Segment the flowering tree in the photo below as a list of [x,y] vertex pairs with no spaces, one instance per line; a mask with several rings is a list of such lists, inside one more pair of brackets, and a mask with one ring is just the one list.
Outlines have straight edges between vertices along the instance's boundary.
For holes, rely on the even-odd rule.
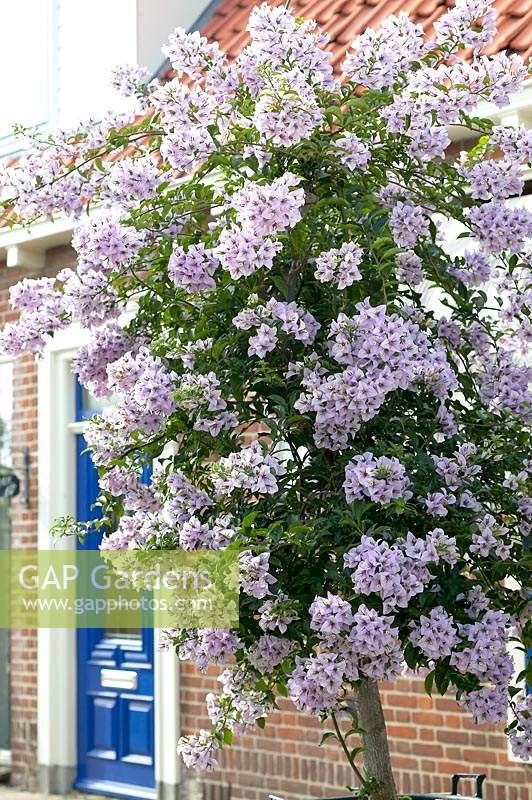
[[[248,21],[251,43],[234,62],[199,34],[176,29],[165,50],[178,77],[163,85],[151,84],[137,67],[117,71],[114,83],[141,106],[129,117],[113,117],[44,139],[30,133],[32,149],[4,173],[6,217],[16,222],[61,213],[83,217],[73,239],[79,265],[51,279],[24,280],[10,291],[21,317],[0,334],[4,353],[42,352],[50,335],[76,321],[93,333],[73,363],[80,382],[99,398],[115,394],[117,402],[91,421],[85,434],[99,473],[104,516],[119,515],[118,529],[103,539],[102,548],[241,548],[240,628],[168,630],[165,641],[201,668],[224,662],[220,694],[206,698],[213,729],[182,738],[178,746],[187,766],[215,769],[220,748],[248,726],[263,726],[279,695],[289,696],[297,708],[332,724],[325,735],[337,738],[364,794],[387,800],[396,795],[377,685],[410,670],[424,676],[427,693],[451,691],[477,722],[506,723],[514,753],[526,759],[532,752],[532,695],[519,695],[508,643],[523,651],[530,643],[525,549],[530,517],[528,438],[531,370],[522,364],[531,331],[526,291],[530,276],[532,213],[505,200],[523,191],[522,164],[532,162],[532,133],[470,116],[482,98],[503,107],[529,74],[517,55],[480,55],[495,33],[492,0],[459,0],[435,25],[435,39],[425,44],[421,29],[402,13],[356,39],[344,62],[341,81],[335,78],[324,46],[327,37],[283,7],[256,6]],[[461,126],[477,140],[454,164],[446,155],[449,125]],[[464,242],[462,255],[452,255],[444,241],[451,221]],[[141,484],[142,467],[157,458],[152,484]],[[474,54],[469,62],[458,57],[465,48]]]

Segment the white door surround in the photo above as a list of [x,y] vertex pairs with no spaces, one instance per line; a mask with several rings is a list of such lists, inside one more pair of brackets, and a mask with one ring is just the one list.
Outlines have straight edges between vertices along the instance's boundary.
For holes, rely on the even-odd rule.
[[[81,428],[74,420],[75,398],[75,383],[70,364],[78,348],[89,338],[87,333],[74,326],[59,333],[48,346],[38,365],[38,469],[39,491],[38,520],[38,549],[75,549],[74,539],[52,539],[48,530],[56,516],[75,513],[76,482],[75,437]],[[42,792],[64,794],[71,790],[77,771],[76,631],[72,629],[43,629],[38,630],[38,749],[39,787]],[[159,800],[173,800],[178,797],[181,774],[176,748],[180,727],[179,702],[179,663],[174,653],[156,649],[154,658],[155,670],[155,772]]]

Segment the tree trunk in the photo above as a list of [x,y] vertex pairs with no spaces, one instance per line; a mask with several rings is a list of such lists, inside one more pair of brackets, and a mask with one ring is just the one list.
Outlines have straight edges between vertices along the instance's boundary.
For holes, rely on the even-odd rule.
[[372,800],[394,800],[397,796],[391,765],[385,721],[377,683],[372,680],[364,680],[356,693],[355,700],[358,717],[358,727],[364,730],[362,737],[364,747],[363,758],[367,777],[375,779],[378,785],[371,795]]

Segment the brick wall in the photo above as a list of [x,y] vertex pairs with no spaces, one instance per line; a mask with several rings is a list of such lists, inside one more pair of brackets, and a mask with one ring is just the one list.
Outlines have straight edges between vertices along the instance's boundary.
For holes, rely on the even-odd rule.
[[[37,365],[32,357],[26,356],[14,361],[13,376],[12,442],[12,458],[14,467],[21,480],[21,493],[11,503],[11,548],[37,548],[38,493],[38,406]],[[35,789],[37,764],[37,635],[35,630],[12,630],[10,637],[10,741],[12,757],[12,783]],[[0,327],[16,318],[8,303],[8,288],[22,278],[50,276],[63,266],[73,263],[73,251],[68,247],[59,247],[48,251],[44,269],[36,273],[21,269],[8,269],[0,262]],[[24,450],[28,448],[30,460],[29,502],[26,506],[24,479]]]
[[[394,684],[386,684],[382,688],[393,762],[398,787],[401,792],[436,792],[449,790],[449,775],[455,772],[487,772],[485,796],[489,800],[532,800],[532,765],[509,762],[504,732],[493,725],[475,726],[450,697],[429,698],[424,692],[422,681],[401,679]],[[263,731],[235,738],[235,743],[224,751],[222,758],[223,769],[200,779],[199,784],[204,800],[266,800],[269,792],[290,800],[302,800],[346,795],[346,785],[354,782],[334,741],[319,747],[322,732],[318,722],[294,710],[290,702],[282,700],[282,709],[270,717]],[[183,733],[190,733],[209,726],[204,703],[206,692],[218,690],[216,667],[203,676],[189,663],[181,666],[181,704]],[[462,793],[473,793],[470,782],[459,786]],[[187,776],[193,781],[194,774],[190,771]]]

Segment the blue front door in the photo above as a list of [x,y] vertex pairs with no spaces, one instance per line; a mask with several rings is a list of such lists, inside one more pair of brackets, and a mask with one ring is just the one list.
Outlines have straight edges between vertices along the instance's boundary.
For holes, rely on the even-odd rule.
[[[153,661],[154,649],[153,628],[133,629],[79,629],[77,633],[78,770],[76,788],[84,791],[130,798],[152,798],[156,797],[154,766],[154,682]],[[82,435],[77,435],[77,517],[81,520],[94,519],[94,511],[90,509],[98,494],[97,472],[88,453]],[[76,415],[78,420],[86,417],[89,411],[85,393],[78,387],[77,394]],[[93,549],[98,547],[102,535],[94,533],[89,535],[79,547]]]

